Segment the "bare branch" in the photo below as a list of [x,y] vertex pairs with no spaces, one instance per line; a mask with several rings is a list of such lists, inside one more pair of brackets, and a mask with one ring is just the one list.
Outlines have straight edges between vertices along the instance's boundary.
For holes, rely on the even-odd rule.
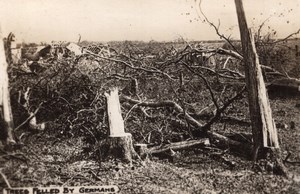
[[230,37],[231,36],[227,37],[223,34],[221,34],[219,29],[220,25],[220,20],[218,20],[218,26],[217,26],[207,18],[207,17],[202,10],[201,6],[202,0],[200,0],[198,5],[200,12],[205,19],[205,20],[209,25],[213,27],[216,33],[219,37],[224,39],[233,49],[233,50],[241,55],[241,54],[232,43],[231,39],[230,41]]
[[[179,105],[176,102],[168,100],[164,101],[156,102],[144,102],[130,98],[130,97],[123,95],[122,94],[121,98],[126,101],[134,104],[138,104],[138,106],[143,106],[156,108],[161,107],[170,107],[175,108],[173,109],[179,113],[183,113],[184,115],[184,109]],[[187,121],[201,130],[203,124],[202,124],[187,113],[185,114]]]
[[219,119],[221,115],[229,105],[233,103],[233,102],[241,97],[244,92],[246,88],[246,86],[244,86],[242,90],[234,96],[230,98],[227,102],[225,102],[221,108],[217,109],[215,114],[214,115],[203,127],[203,128],[208,129],[209,129],[212,124],[217,120]]
[[42,103],[40,103],[37,109],[24,121],[18,126],[13,130],[16,131],[18,130],[24,125],[28,122],[34,117],[35,117],[39,110],[42,106],[44,103],[43,101]]
[[295,32],[291,34],[290,34],[284,38],[276,41],[272,43],[276,44],[280,42],[283,42],[292,37],[300,33],[300,29],[297,29],[299,30]]
[[216,99],[213,92],[211,87],[207,80],[204,76],[197,72],[195,72],[192,68],[191,69],[189,65],[184,62],[182,62],[187,69],[196,75],[200,77],[203,81],[206,87],[209,91],[213,102],[217,109],[219,109],[219,107]]
[[257,31],[257,41],[261,39],[260,38],[261,31],[266,22],[269,21],[272,16],[270,16],[262,22],[259,26],[258,30]]
[[156,146],[148,149],[147,152],[148,153],[152,154],[164,152],[170,150],[170,149],[175,150],[179,150],[181,149],[190,147],[198,145],[209,145],[209,139],[205,138],[204,139],[194,140],[185,141],[172,143],[170,144],[160,146]]
[[133,66],[134,65],[130,63],[119,59],[107,57],[96,54],[90,51],[85,49],[85,50],[87,53],[96,57],[110,61],[111,61],[125,65],[125,66],[135,70],[141,70],[148,73],[159,74],[163,75],[172,80],[174,79],[169,75],[168,74],[157,69],[153,70],[144,68],[143,67],[139,67]]

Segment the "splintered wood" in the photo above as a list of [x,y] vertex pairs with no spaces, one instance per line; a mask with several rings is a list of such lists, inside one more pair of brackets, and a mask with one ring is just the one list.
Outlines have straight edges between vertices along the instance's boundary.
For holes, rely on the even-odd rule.
[[270,106],[269,100],[267,95],[266,88],[263,78],[259,61],[254,42],[254,39],[252,34],[248,27],[244,10],[242,0],[235,0],[242,43],[245,67],[245,74],[248,91],[248,95],[250,112],[250,116],[252,124],[252,128],[254,140],[255,147],[272,147],[279,148],[277,132],[272,116],[272,112]]
[[0,109],[1,113],[0,115],[1,119],[3,119],[7,126],[7,129],[0,129],[1,130],[7,130],[3,132],[5,132],[7,136],[6,140],[4,140],[5,145],[6,144],[15,143],[15,141],[13,137],[12,131],[14,127],[13,124],[13,120],[11,108],[10,97],[8,86],[9,83],[7,69],[8,65],[6,61],[5,50],[4,43],[1,31],[1,27],[0,30]]
[[105,93],[105,94],[107,101],[107,108],[109,127],[110,133],[110,137],[116,137],[125,136],[124,123],[121,113],[120,103],[119,101],[118,90],[117,88],[113,88],[108,95],[108,93]]

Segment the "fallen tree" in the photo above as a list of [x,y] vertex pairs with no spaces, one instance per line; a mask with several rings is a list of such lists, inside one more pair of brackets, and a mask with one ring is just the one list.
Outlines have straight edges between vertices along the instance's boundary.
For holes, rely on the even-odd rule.
[[146,101],[142,101],[134,99],[128,96],[122,95],[121,98],[126,101],[130,103],[135,104],[138,106],[150,107],[154,108],[163,107],[172,107],[176,111],[179,113],[184,115],[184,117],[188,122],[196,127],[196,130],[198,130],[203,133],[206,133],[209,129],[211,125],[215,122],[220,119],[221,115],[226,109],[226,108],[236,100],[242,97],[243,92],[245,91],[245,86],[240,92],[235,95],[225,102],[223,104],[220,108],[216,101],[216,108],[215,113],[209,120],[206,124],[204,124],[198,121],[194,118],[187,112],[177,103],[173,101],[169,100],[156,102]]
[[[120,100],[134,104],[139,107],[150,107],[154,108],[163,107],[171,107],[179,113],[184,114],[184,119],[192,125],[194,126],[197,134],[201,133],[203,136],[203,134],[209,137],[210,141],[214,142],[214,146],[215,145],[221,148],[228,148],[233,151],[238,152],[245,156],[250,158],[251,155],[252,145],[250,142],[249,144],[242,142],[236,141],[218,133],[208,130],[212,123],[219,119],[221,114],[226,108],[231,103],[239,97],[240,97],[244,90],[237,94],[233,97],[219,109],[219,112],[214,115],[206,124],[201,123],[195,119],[190,115],[184,111],[184,110],[180,105],[173,101],[165,101],[155,102],[143,101],[137,100],[127,96],[122,95]],[[178,148],[181,149],[192,146],[194,142],[196,144],[201,144],[205,142],[205,138],[204,140],[200,140],[180,142],[175,144],[165,145],[163,147],[159,146],[153,148],[149,150],[149,153],[156,153],[165,151],[169,149],[174,149]]]
[[170,150],[170,149],[175,150],[185,149],[193,146],[204,145],[209,145],[209,139],[205,138],[197,140],[192,140],[177,142],[164,145],[152,147],[148,149],[147,149],[146,153],[151,154],[159,153],[164,152]]

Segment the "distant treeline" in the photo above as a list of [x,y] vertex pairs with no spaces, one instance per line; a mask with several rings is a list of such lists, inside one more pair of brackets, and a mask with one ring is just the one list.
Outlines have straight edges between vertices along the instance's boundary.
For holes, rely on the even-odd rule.
[[[82,46],[87,46],[93,44],[102,44],[117,45],[126,43],[135,45],[152,44],[158,43],[167,44],[182,44],[187,42],[193,44],[205,43],[206,44],[221,44],[227,42],[224,40],[199,40],[195,41],[195,40],[190,41],[186,41],[183,39],[177,39],[179,40],[169,41],[157,41],[153,40],[147,41],[127,40],[119,41],[107,41],[109,42],[101,41],[89,41],[85,40],[80,42],[79,45]],[[34,47],[43,45],[47,45],[49,43],[44,42],[38,43],[31,43],[21,42],[23,43],[18,43],[16,44],[16,48],[25,47]],[[290,38],[292,39],[289,39],[285,42],[290,42],[297,41],[300,39],[298,38]],[[235,43],[239,43],[241,41],[239,40],[231,40],[231,42]]]

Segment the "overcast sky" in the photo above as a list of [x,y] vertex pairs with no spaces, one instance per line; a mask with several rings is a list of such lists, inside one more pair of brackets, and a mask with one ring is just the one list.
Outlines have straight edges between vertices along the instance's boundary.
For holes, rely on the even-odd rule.
[[[80,33],[83,40],[105,41],[116,40],[142,40],[147,41],[151,40],[164,41],[174,40],[182,37],[187,40],[209,40],[218,39],[213,29],[208,25],[202,22],[204,18],[199,18],[198,2],[194,0],[0,0],[0,21],[3,34],[6,35],[10,32],[14,32],[18,41],[35,42],[56,40],[77,41]],[[271,17],[265,28],[266,31],[269,27],[277,31],[277,37],[283,37],[299,29],[300,27],[300,0],[244,0],[244,5],[249,25],[254,27],[258,25],[267,18]],[[234,0],[202,0],[202,9],[209,19],[217,24],[219,19],[221,32],[234,38],[239,38],[239,34],[235,9]]]

